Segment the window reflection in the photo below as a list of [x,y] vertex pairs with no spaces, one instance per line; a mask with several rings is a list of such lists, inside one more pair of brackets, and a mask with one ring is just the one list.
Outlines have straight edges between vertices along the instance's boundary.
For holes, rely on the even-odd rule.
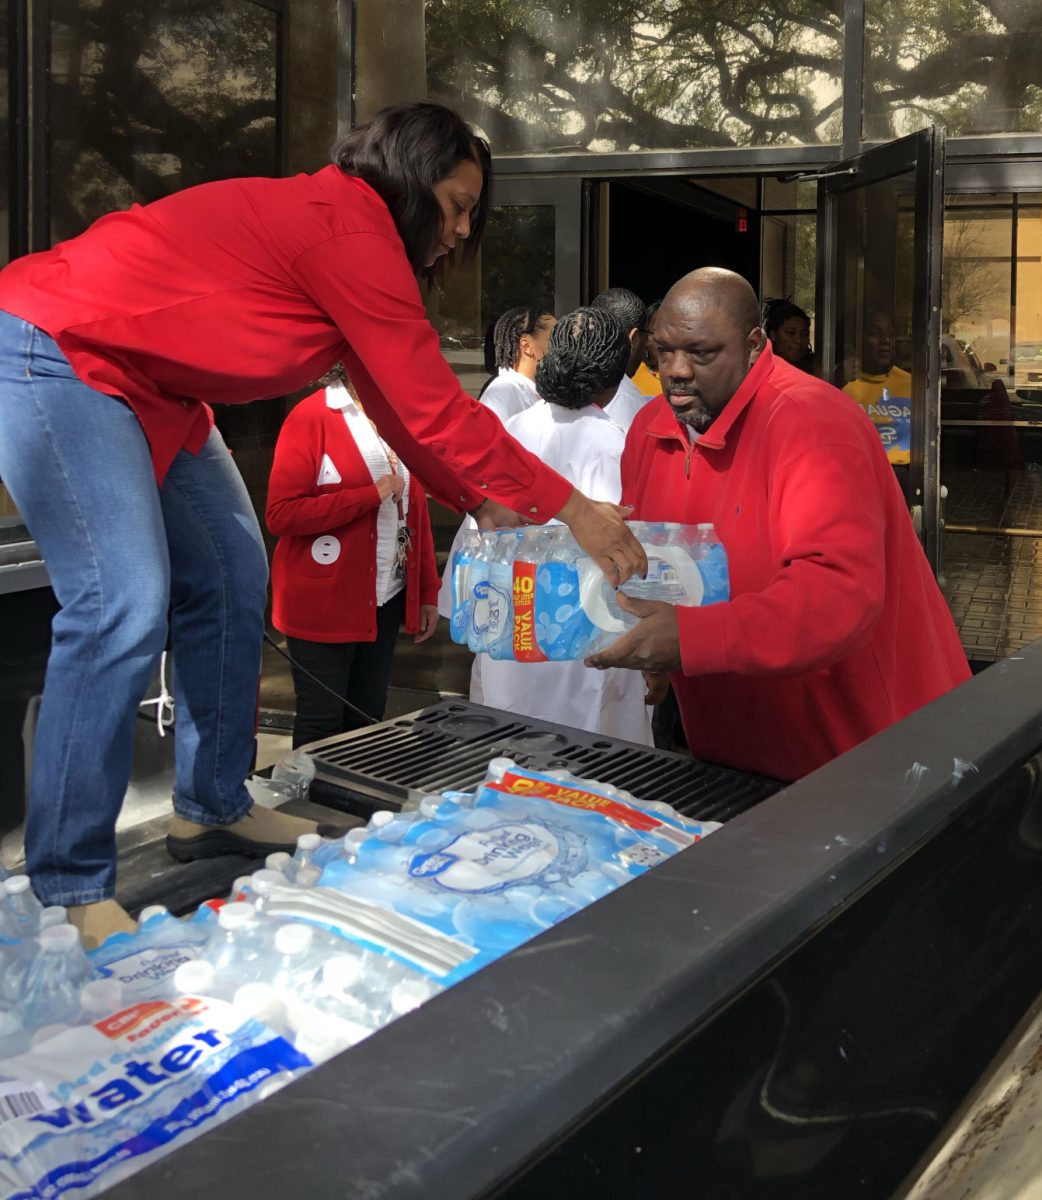
[[1042,132],[1042,78],[1039,73],[1039,47],[1042,42],[1042,6],[1035,0],[1010,0],[1000,5],[971,0],[956,4],[943,0],[927,0],[912,6],[895,5],[888,0],[866,0],[866,14],[863,136],[868,140],[885,140],[916,131],[931,123],[943,126],[951,136]]
[[241,0],[219,4],[178,0],[103,0],[86,6],[78,0],[55,0],[51,13],[51,72],[49,93],[50,209],[53,241],[75,235],[98,216],[136,201],[150,201],[189,185],[232,175],[279,174],[276,88],[278,73],[278,13],[263,5]]
[[497,153],[557,150],[623,151],[632,149],[825,143],[841,141],[842,7],[824,0],[763,0],[756,4],[708,4],[701,0],[664,0],[620,7],[587,0],[563,6],[434,0],[426,5],[426,46],[430,95],[453,104],[488,134]]

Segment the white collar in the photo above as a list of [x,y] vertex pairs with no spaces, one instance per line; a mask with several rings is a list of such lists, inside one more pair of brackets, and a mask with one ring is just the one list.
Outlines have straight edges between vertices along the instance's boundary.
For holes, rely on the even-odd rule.
[[535,383],[522,373],[513,368],[507,367],[501,367],[497,369],[499,378],[510,377],[515,381],[522,384],[532,392],[537,394]]

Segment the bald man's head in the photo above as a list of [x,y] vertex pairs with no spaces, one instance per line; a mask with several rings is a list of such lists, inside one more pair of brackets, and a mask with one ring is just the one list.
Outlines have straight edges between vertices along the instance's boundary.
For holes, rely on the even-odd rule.
[[682,278],[668,293],[656,318],[656,339],[659,355],[659,368],[664,391],[680,423],[703,433],[733,396],[761,350],[765,338],[759,326],[759,308],[755,293],[747,281],[735,273],[721,268],[702,268]]

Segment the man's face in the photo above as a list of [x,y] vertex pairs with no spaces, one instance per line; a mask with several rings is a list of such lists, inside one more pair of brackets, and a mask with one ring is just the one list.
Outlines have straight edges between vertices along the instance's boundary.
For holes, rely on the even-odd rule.
[[864,370],[870,374],[885,374],[893,366],[895,349],[893,321],[884,314],[877,314],[872,317],[864,332],[863,356]]
[[706,431],[735,393],[752,365],[762,341],[761,330],[739,330],[726,310],[706,303],[673,304],[667,301],[658,312],[655,328],[660,377],[664,392],[678,421],[700,433]]

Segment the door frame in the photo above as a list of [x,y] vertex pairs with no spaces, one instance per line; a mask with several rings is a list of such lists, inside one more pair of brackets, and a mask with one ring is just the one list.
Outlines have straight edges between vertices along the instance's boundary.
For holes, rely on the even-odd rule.
[[919,348],[913,359],[911,450],[909,503],[926,555],[936,575],[941,567],[943,529],[939,472],[940,450],[940,385],[941,283],[945,181],[945,137],[942,129],[932,126],[906,137],[871,149],[829,168],[820,178],[818,207],[816,344],[822,378],[833,379],[836,365],[836,331],[840,271],[859,248],[839,242],[841,198],[855,191],[904,175],[914,175],[914,257],[912,311],[913,346]]

